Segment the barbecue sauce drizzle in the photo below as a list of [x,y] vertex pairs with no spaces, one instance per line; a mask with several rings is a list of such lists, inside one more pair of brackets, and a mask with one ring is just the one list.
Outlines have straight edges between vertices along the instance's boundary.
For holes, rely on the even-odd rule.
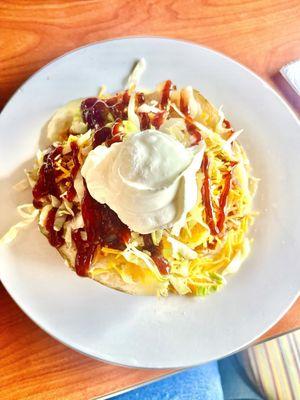
[[[62,156],[62,146],[55,147],[57,148],[52,147],[49,152],[44,156],[43,163],[40,169],[37,181],[32,191],[33,197],[33,205],[37,208],[43,208],[43,199],[52,195],[59,199],[61,194],[60,188],[56,181],[56,177],[58,177],[60,172],[54,168],[56,160]],[[56,248],[61,247],[65,242],[63,235],[63,228],[58,231],[54,229],[55,218],[58,208],[54,206],[48,213],[45,224],[45,228],[47,231],[47,235],[49,243]],[[71,173],[71,177],[64,180],[64,183],[69,185],[66,196],[67,200],[72,201],[76,194],[73,182],[76,175],[80,167],[80,164],[78,160],[78,153],[79,149],[76,143],[72,141],[71,145],[73,164],[74,164]]]
[[[81,209],[85,227],[72,231],[72,238],[77,250],[75,268],[78,275],[87,276],[88,270],[95,254],[98,245],[123,250],[131,235],[130,230],[119,218],[117,214],[105,204],[101,204],[92,198],[84,181],[85,192],[81,205]],[[127,90],[122,96],[118,95],[105,101],[94,98],[84,100],[81,107],[84,121],[88,124],[89,128],[95,129],[93,149],[104,142],[108,147],[116,141],[122,141],[119,131],[123,119],[127,119],[127,109],[130,97]],[[33,189],[33,203],[36,208],[41,208],[43,204],[41,200],[45,197],[51,195],[59,198],[61,193],[55,179],[59,172],[55,170],[55,159],[62,155],[62,146],[57,146],[44,156],[44,162],[40,170],[37,182]],[[208,158],[205,152],[203,159],[201,169],[204,175],[203,184],[201,190],[208,225],[213,235],[218,235],[223,229],[225,218],[225,208],[231,184],[232,174],[230,170],[226,175],[224,187],[219,200],[219,207],[217,224],[215,224],[211,199],[208,170]],[[161,246],[154,246],[151,235],[143,235],[145,250],[149,251],[153,260],[162,274],[169,274],[170,266],[167,260],[161,255]],[[58,248],[64,244],[63,229],[59,231],[54,230],[54,225],[57,208],[53,207],[48,214],[45,226],[48,232],[48,240],[51,245]],[[74,184],[74,179],[80,167],[78,156],[79,149],[76,143],[72,141],[71,146],[73,165],[71,177],[67,179],[69,186],[66,197],[70,202],[76,195]],[[167,80],[162,91],[160,106],[162,111],[153,118],[152,123],[157,130],[164,121],[165,109],[169,100],[173,82]],[[193,145],[199,143],[203,137],[190,116],[188,107],[180,98],[180,109],[185,115],[186,128],[194,139]],[[148,113],[140,113],[141,130],[149,129],[151,125]],[[104,126],[109,113],[114,117],[115,122],[111,129]],[[144,93],[136,93],[136,99],[139,105],[145,102]],[[231,128],[229,121],[223,120],[226,128]]]
[[67,180],[69,187],[67,191],[66,198],[69,202],[73,201],[76,195],[76,191],[74,185],[74,180],[79,170],[80,166],[80,164],[78,158],[79,148],[76,142],[71,142],[72,158],[74,166],[72,167],[70,178],[67,179]]
[[[105,204],[98,203],[90,194],[84,180],[85,193],[81,205],[81,210],[85,229],[79,229],[72,232],[72,237],[77,249],[77,253],[75,263],[75,268],[78,275],[82,276],[86,276],[98,245],[117,249],[124,250],[131,235],[129,228],[119,219],[118,215]],[[82,234],[85,230],[87,239],[86,240],[82,238]]]
[[[208,172],[208,158],[206,153],[204,153],[201,169],[204,175],[203,184],[201,190],[202,197],[205,209],[206,221],[210,229],[212,235],[216,236],[222,232],[224,226],[225,218],[225,209],[231,185],[232,175],[232,171],[227,172],[225,176],[225,182],[219,201],[219,206],[217,223],[215,223],[213,212],[213,208],[211,200],[210,186],[210,182]],[[193,145],[198,144],[202,139],[201,133],[197,127],[193,123],[188,106],[181,95],[180,102],[180,109],[185,116],[185,121],[188,132],[193,136],[194,140]],[[231,125],[228,120],[224,119],[223,123],[226,129],[230,129]],[[231,167],[234,167],[235,163],[232,164]]]
[[217,235],[219,232],[215,224],[213,213],[213,208],[211,200],[210,187],[210,181],[208,173],[208,157],[206,153],[204,153],[202,164],[201,168],[204,175],[203,186],[202,184],[201,192],[203,201],[205,208],[206,220],[207,224],[209,227],[212,235]]
[[198,128],[191,122],[191,118],[187,116],[186,115],[185,121],[186,127],[189,133],[193,138],[194,139],[193,144],[194,145],[198,144],[202,139],[201,133],[200,132]]
[[46,220],[45,227],[48,232],[48,240],[51,245],[56,248],[58,248],[62,246],[65,242],[64,238],[63,237],[63,228],[57,232],[54,228],[54,224],[57,211],[57,208],[53,207],[48,213]]
[[[201,168],[202,172],[204,176],[201,190],[202,200],[204,205],[206,218],[206,222],[210,229],[211,235],[218,235],[219,231],[215,224],[213,213],[213,208],[211,200],[210,187],[210,181],[208,171],[208,157],[206,153],[204,153]],[[194,139],[194,145],[200,142],[202,138],[201,133],[193,123],[190,115],[190,111],[188,106],[181,95],[180,100],[180,109],[185,116],[186,127],[188,131]]]
[[160,127],[163,123],[165,118],[166,112],[164,111],[160,111],[162,112],[157,112],[153,118],[152,123],[155,128],[155,129],[159,130]]
[[140,112],[140,125],[141,131],[143,131],[149,129],[150,129],[151,124],[150,119],[148,113],[146,113],[142,112],[141,114]]
[[145,234],[141,236],[143,236],[144,244],[144,249],[150,252],[151,256],[151,257],[158,268],[158,269],[162,275],[167,275],[170,271],[170,266],[167,260],[162,256],[161,251],[161,246],[155,246],[152,239],[151,234]]
[[225,209],[231,185],[232,176],[232,172],[230,171],[226,174],[225,178],[225,182],[223,190],[220,196],[219,203],[219,212],[217,224],[217,227],[220,233],[223,229],[225,220]]
[[169,100],[172,87],[172,83],[171,80],[167,80],[164,85],[162,92],[161,101],[160,100],[160,105],[162,109],[165,109],[167,105]]
[[62,146],[55,147],[51,146],[49,153],[45,154],[43,159],[43,163],[40,169],[38,179],[32,190],[33,200],[33,204],[35,208],[42,208],[43,204],[42,199],[47,196],[52,195],[59,198],[60,194],[59,186],[57,184],[55,179],[58,174],[55,168],[55,163],[56,157],[59,157],[62,153]]

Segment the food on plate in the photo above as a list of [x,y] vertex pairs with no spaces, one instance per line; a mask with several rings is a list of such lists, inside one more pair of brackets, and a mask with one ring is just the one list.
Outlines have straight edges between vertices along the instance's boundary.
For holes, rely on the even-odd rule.
[[38,218],[38,226],[51,245],[57,249],[68,265],[80,276],[89,277],[106,285],[133,294],[159,294],[165,296],[170,294],[205,296],[219,289],[225,282],[225,274],[236,272],[250,251],[250,240],[246,235],[254,217],[252,206],[257,180],[252,177],[249,161],[243,148],[237,139],[242,131],[235,131],[221,109],[217,109],[197,90],[190,86],[178,88],[169,80],[160,83],[153,91],[140,89],[137,84],[146,63],[141,59],[130,77],[126,89],[114,94],[107,94],[103,87],[97,96],[72,101],[56,111],[48,124],[47,133],[51,144],[45,149],[39,150],[32,170],[27,172],[27,178],[32,188],[33,202],[20,208],[23,220],[9,231],[1,241],[6,242],[15,237],[18,230]]

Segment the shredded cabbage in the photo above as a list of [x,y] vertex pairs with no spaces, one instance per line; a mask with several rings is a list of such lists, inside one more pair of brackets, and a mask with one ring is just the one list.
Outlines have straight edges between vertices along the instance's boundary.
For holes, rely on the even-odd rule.
[[[160,229],[151,233],[151,240],[169,266],[166,275],[161,272],[151,252],[145,248],[145,237],[137,232],[131,232],[131,237],[124,250],[98,245],[89,273],[91,277],[110,272],[117,274],[126,285],[143,285],[156,288],[159,295],[166,296],[170,291],[182,295],[190,295],[205,296],[218,290],[226,283],[224,276],[237,272],[250,250],[251,241],[246,236],[255,214],[252,210],[253,202],[258,180],[251,176],[250,164],[245,152],[237,140],[243,130],[234,131],[226,122],[223,108],[216,108],[199,92],[190,86],[180,89],[172,88],[167,106],[163,109],[160,103],[165,82],[158,85],[155,91],[144,93],[145,103],[137,105],[137,86],[145,67],[145,60],[141,59],[136,65],[128,80],[126,93],[130,96],[127,111],[127,116],[118,127],[120,136],[125,140],[141,129],[140,114],[148,114],[150,127],[155,127],[155,120],[163,110],[164,119],[158,130],[170,135],[188,148],[195,143],[187,127],[187,119],[182,111],[181,102],[185,104],[189,112],[188,120],[199,132],[205,143],[205,152],[208,159],[208,167],[210,198],[214,222],[216,224],[220,213],[220,199],[225,187],[225,178],[230,172],[231,176],[230,186],[224,210],[225,214],[223,230],[218,235],[213,235],[207,219],[202,191],[204,175],[201,170],[197,173],[198,199],[196,204],[188,213],[185,220],[165,230]],[[81,229],[82,238],[87,239],[84,223],[80,210],[81,204],[84,194],[84,184],[80,170],[73,180],[76,195],[72,203],[66,199],[67,190],[58,198],[51,195],[41,210],[37,210],[31,205],[23,205],[18,210],[23,219],[9,230],[0,241],[1,244],[10,242],[16,236],[18,231],[28,225],[38,216],[38,224],[44,233],[48,213],[53,207],[57,208],[54,226],[55,231],[63,230],[63,236],[65,243],[59,250],[69,265],[74,268],[76,253],[75,244],[72,239],[72,230]],[[82,118],[80,110],[80,100],[76,100],[57,110],[48,125],[48,136],[55,146],[63,146],[63,154],[67,159],[67,164],[57,161],[58,176],[57,181],[62,182],[70,177],[74,162],[69,155],[72,151],[71,144],[75,141],[79,148],[78,159],[81,166],[93,146],[94,129],[88,129]],[[26,173],[30,186],[34,187],[45,155],[50,150],[38,151],[33,170]],[[109,113],[105,126],[109,128],[115,124],[114,117]],[[104,99],[112,97],[105,93],[106,89],[103,85],[97,97]],[[15,186],[16,190],[25,189],[29,184],[24,180]]]
[[149,105],[145,103],[144,103],[140,106],[139,106],[137,111],[141,113],[155,113],[153,114],[159,113],[162,111],[157,107],[153,105]]
[[143,268],[148,268],[155,276],[159,281],[166,279],[159,271],[156,265],[150,255],[147,254],[143,251],[138,250],[136,247],[131,244],[129,244],[125,250],[121,253],[124,258],[129,262],[137,265]]
[[172,247],[172,256],[174,259],[178,259],[180,260],[181,258],[189,260],[196,259],[198,256],[197,252],[191,249],[190,247],[183,243],[170,236],[168,236],[167,240],[168,240]]
[[166,133],[170,135],[177,140],[182,143],[185,147],[189,147],[191,144],[191,137],[187,131],[185,122],[183,118],[170,118],[165,121],[160,127],[160,131]]
[[122,126],[121,131],[123,134],[123,140],[126,140],[135,133],[139,132],[138,131],[137,125],[131,120],[125,120],[122,122]]
[[62,135],[66,133],[71,127],[75,116],[80,123],[82,121],[80,111],[80,106],[82,99],[77,100],[73,100],[57,110],[49,122],[47,128],[47,137],[52,141],[60,140]]
[[81,202],[82,198],[83,200],[84,192],[84,187],[83,180],[82,176],[80,172],[78,172],[74,180],[74,187],[79,201]]
[[46,219],[47,221],[48,214],[53,207],[52,204],[46,204],[41,210],[39,214],[39,223],[40,227],[45,228],[46,224]]
[[195,100],[193,88],[191,86],[187,86],[181,90],[180,96],[187,105],[188,103],[189,112],[189,116],[190,114],[191,118],[196,119],[197,116],[201,114],[202,111],[200,103]]
[[99,99],[104,98],[105,94],[105,93],[107,89],[106,85],[102,85],[99,91],[98,96]]
[[174,275],[169,277],[170,281],[170,282],[173,287],[176,291],[178,293],[181,295],[185,295],[192,292],[191,288],[189,287],[187,278],[181,278]]
[[128,81],[126,87],[127,88],[134,91],[138,84],[140,80],[142,75],[146,68],[146,62],[144,58],[141,58],[136,64],[133,70],[128,79]]
[[140,131],[140,121],[138,116],[135,111],[135,92],[133,92],[130,97],[129,103],[128,106],[128,121],[134,125],[136,129],[136,132]]
[[27,178],[25,178],[21,180],[13,186],[13,189],[18,192],[21,192],[25,190],[29,187],[29,183]]
[[17,210],[19,214],[23,219],[23,220],[12,226],[0,240],[0,245],[5,245],[13,241],[16,237],[19,232],[30,225],[37,217],[39,213],[39,211],[38,210],[34,208],[32,204],[24,204],[17,207]]
[[163,234],[163,229],[158,229],[160,230],[156,230],[151,233],[152,240],[155,246],[158,246],[160,244]]

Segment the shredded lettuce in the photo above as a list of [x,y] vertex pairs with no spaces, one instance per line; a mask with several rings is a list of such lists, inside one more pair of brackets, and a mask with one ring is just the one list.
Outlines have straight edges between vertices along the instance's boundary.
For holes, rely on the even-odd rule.
[[160,229],[156,230],[151,233],[151,237],[153,242],[155,246],[158,246],[160,244],[163,234],[163,229]]
[[60,205],[57,210],[54,223],[54,230],[59,231],[61,230],[68,216],[70,216],[70,215],[74,217],[74,213],[71,207],[71,205],[69,201],[65,199],[64,198],[62,202]]
[[46,204],[41,210],[39,215],[39,219],[38,222],[41,227],[45,228],[48,215],[48,214],[53,207],[52,204]]
[[192,291],[188,284],[187,278],[180,278],[173,275],[174,276],[170,276],[170,282],[175,290],[179,295],[185,295],[191,293]]
[[188,104],[189,114],[191,118],[196,119],[197,116],[201,114],[202,111],[200,103],[195,100],[193,88],[191,86],[187,86],[181,90],[180,95],[181,99],[187,104]]
[[136,247],[131,244],[129,244],[125,250],[121,253],[124,258],[129,262],[138,265],[143,268],[148,268],[155,276],[159,281],[164,281],[162,280],[166,279],[159,271],[151,256],[142,251],[138,250]]
[[144,58],[141,58],[136,64],[133,70],[128,79],[128,81],[126,87],[127,88],[134,91],[139,83],[140,80],[142,75],[146,68],[146,62]]
[[122,123],[121,131],[123,134],[123,140],[126,140],[134,134],[138,132],[137,124],[136,126],[132,120],[124,120]]
[[[200,122],[195,120],[194,119],[193,123],[200,131],[202,135],[202,136],[206,137],[208,135],[213,135],[214,133],[215,132]],[[184,114],[183,114],[175,103],[171,103],[171,107],[173,108],[177,115],[184,119],[185,121],[185,118]]]
[[80,172],[78,172],[74,180],[74,186],[79,202],[80,200],[80,203],[84,196],[84,187],[83,180],[82,176]]
[[4,245],[8,244],[14,240],[19,232],[30,225],[37,217],[39,213],[39,211],[38,210],[34,208],[32,204],[24,204],[17,207],[18,214],[24,219],[11,227],[6,233],[0,240],[0,245]]
[[170,244],[171,244],[172,248],[172,257],[175,259],[181,259],[181,258],[190,260],[195,259],[198,257],[198,256],[197,252],[191,249],[190,247],[183,243],[178,240],[177,240],[170,236],[168,236],[167,239]]
[[135,111],[135,92],[133,92],[130,97],[129,103],[128,106],[128,121],[135,126],[136,130],[136,132],[140,131],[140,121],[138,116]]
[[98,93],[98,98],[101,99],[105,97],[105,93],[107,89],[106,85],[102,85],[100,88],[99,92]]
[[74,118],[78,118],[78,122],[82,121],[81,119],[80,106],[82,99],[78,99],[70,102],[58,109],[52,117],[48,124],[47,129],[47,136],[49,140],[53,141],[60,140],[63,134],[65,134],[71,128]]
[[247,238],[245,238],[242,244],[240,249],[227,266],[223,271],[223,275],[232,274],[238,272],[239,269],[241,265],[246,258],[249,254],[250,250],[250,240]]
[[185,121],[183,118],[168,118],[160,127],[160,131],[168,134],[183,144],[184,144],[185,147],[189,147],[191,144],[191,137],[187,131]]
[[54,207],[58,208],[60,206],[61,202],[59,199],[52,195],[50,195],[50,198],[52,207]]
[[66,222],[65,221],[64,228],[64,237],[67,249],[68,248],[73,248],[72,235],[72,230],[76,230],[84,227],[84,223],[81,212],[80,214],[79,212],[73,219]]
[[138,109],[137,111],[141,113],[152,113],[156,114],[161,112],[161,109],[153,105],[149,105],[145,103],[143,103]]
[[[155,288],[159,295],[167,296],[170,291],[182,295],[190,295],[205,296],[218,290],[226,283],[224,276],[237,272],[250,250],[250,241],[246,236],[254,217],[252,209],[257,180],[251,176],[250,164],[245,152],[237,140],[242,131],[226,127],[225,115],[222,106],[218,110],[200,93],[190,86],[180,89],[171,89],[170,101],[164,110],[164,120],[159,130],[171,136],[187,147],[193,146],[193,139],[187,128],[187,118],[182,111],[181,104],[182,100],[189,111],[189,121],[198,129],[202,137],[208,159],[208,168],[210,195],[214,222],[218,219],[221,195],[225,186],[225,177],[230,171],[231,177],[230,188],[225,207],[226,216],[223,231],[218,235],[212,235],[207,220],[206,211],[202,198],[203,174],[201,170],[196,173],[198,191],[196,204],[181,221],[168,229],[160,229],[150,233],[153,245],[158,246],[162,256],[169,265],[168,273],[163,276],[148,250],[144,249],[145,242],[143,235],[133,231],[125,250],[98,246],[89,273],[92,278],[100,274],[117,274],[125,285],[143,285]],[[0,244],[7,243],[13,240],[19,230],[27,226],[37,217],[41,231],[46,234],[45,226],[48,214],[53,207],[57,209],[54,224],[55,231],[63,230],[64,244],[59,250],[68,264],[74,268],[76,248],[72,238],[72,230],[82,229],[82,238],[87,239],[81,212],[73,213],[76,208],[80,210],[80,205],[84,195],[84,185],[80,169],[73,182],[76,193],[74,200],[70,202],[66,199],[67,187],[60,198],[50,195],[48,202],[41,210],[37,210],[31,205],[23,205],[18,210],[23,220],[13,226],[1,240]],[[92,148],[94,129],[89,129],[82,119],[80,108],[80,100],[75,100],[60,108],[53,116],[48,125],[48,138],[52,141],[54,146],[62,146],[68,163],[56,162],[60,173],[57,179],[63,181],[71,176],[73,161],[68,155],[72,152],[71,143],[76,142],[79,148],[78,158],[81,165]],[[150,126],[154,126],[154,121],[162,110],[160,103],[165,82],[158,85],[153,92],[144,92],[145,103],[138,105],[136,100],[137,87],[145,67],[145,59],[137,63],[128,80],[127,91],[130,97],[127,109],[127,117],[118,128],[124,141],[140,130],[140,113],[148,114]],[[33,170],[26,172],[27,178],[14,186],[17,191],[28,188],[28,182],[32,188],[38,179],[38,172],[49,149],[38,152]],[[98,96],[103,99],[111,97],[106,91],[106,87],[102,86]],[[104,127],[110,127],[116,122],[111,112]]]
[[202,276],[195,280],[191,279],[188,281],[190,281],[190,285],[193,287],[194,293],[197,296],[204,297],[219,290],[226,282],[224,278],[219,274],[215,272],[210,273],[209,271],[208,273],[204,273]]
[[13,190],[18,191],[16,192],[21,192],[25,190],[29,187],[29,183],[27,178],[25,178],[21,180],[13,186]]

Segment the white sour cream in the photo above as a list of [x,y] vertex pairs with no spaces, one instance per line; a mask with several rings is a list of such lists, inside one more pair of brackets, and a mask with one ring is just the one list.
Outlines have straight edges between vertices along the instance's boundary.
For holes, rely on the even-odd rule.
[[81,172],[86,181],[87,187],[92,197],[100,203],[105,203],[118,214],[119,218],[133,231],[143,234],[151,233],[155,230],[172,227],[179,233],[180,227],[184,224],[187,212],[196,204],[198,192],[196,178],[196,172],[200,169],[205,145],[202,143],[186,149],[179,141],[164,133],[154,130],[147,130],[135,134],[126,141],[114,144],[108,148],[102,145],[97,147],[89,153],[82,168]]

